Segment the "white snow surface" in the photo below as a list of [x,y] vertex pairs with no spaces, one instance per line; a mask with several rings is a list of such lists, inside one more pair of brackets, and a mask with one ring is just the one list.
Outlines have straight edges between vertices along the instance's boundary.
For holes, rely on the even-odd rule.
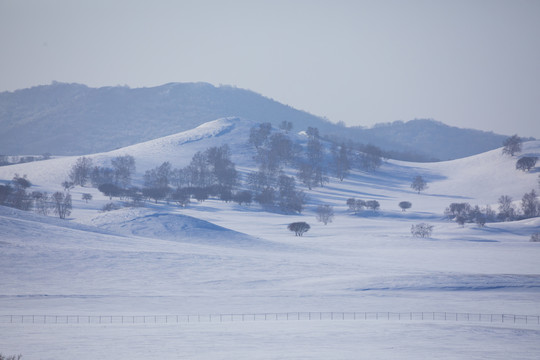
[[[515,170],[516,157],[505,156],[500,149],[467,158],[439,163],[411,163],[388,160],[375,173],[354,172],[342,182],[332,179],[325,187],[306,190],[310,200],[303,213],[294,215],[263,211],[258,205],[241,206],[212,199],[180,208],[170,203],[149,204],[144,208],[127,208],[105,213],[99,211],[109,200],[95,189],[78,187],[72,190],[74,210],[67,221],[0,206],[0,315],[51,315],[110,316],[310,312],[436,312],[540,315],[540,244],[529,241],[531,234],[540,230],[540,218],[502,223],[488,223],[483,229],[471,223],[461,227],[444,219],[443,210],[454,201],[495,208],[500,195],[511,195],[517,204],[525,192],[538,188],[538,171],[524,172]],[[0,354],[23,354],[23,359],[283,359],[536,359],[540,357],[540,325],[513,323],[370,320],[366,321],[306,321],[300,320],[173,324],[37,324],[0,322]],[[240,172],[254,170],[253,150],[247,143],[250,128],[256,124],[236,118],[227,118],[208,123],[193,130],[106,153],[88,155],[97,164],[106,165],[113,156],[128,154],[135,156],[139,184],[145,171],[169,160],[174,167],[186,166],[195,152],[228,143]],[[57,192],[78,157],[67,157],[0,168],[0,183],[11,181],[15,173],[28,176],[34,190]],[[350,214],[345,203],[350,197],[381,202],[379,213]],[[313,208],[321,203],[334,205],[335,220],[326,226],[316,221]],[[432,239],[412,238],[410,225],[425,222],[435,225]],[[312,227],[303,237],[296,237],[285,228],[292,221],[307,221]],[[409,187],[413,177],[420,174],[429,182],[429,188],[418,195]],[[522,154],[540,156],[540,141],[526,142]],[[402,213],[397,203],[411,200],[412,208]],[[94,199],[85,204],[80,194],[91,193]]]

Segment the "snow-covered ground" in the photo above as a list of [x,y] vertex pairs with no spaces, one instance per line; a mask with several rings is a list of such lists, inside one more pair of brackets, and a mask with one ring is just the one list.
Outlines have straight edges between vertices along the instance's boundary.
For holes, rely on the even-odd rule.
[[[540,218],[503,223],[488,223],[483,229],[471,223],[461,227],[444,219],[443,211],[452,201],[496,208],[498,196],[508,195],[517,200],[532,189],[538,189],[538,172],[525,173],[514,169],[516,159],[501,155],[500,149],[468,158],[448,162],[424,164],[388,161],[374,173],[354,172],[342,182],[332,179],[327,186],[308,191],[309,202],[303,214],[292,215],[264,212],[257,205],[241,206],[212,199],[183,208],[163,203],[102,213],[98,211],[109,200],[93,188],[73,188],[74,209],[68,221],[0,207],[0,315],[106,315],[123,316],[251,313],[320,312],[433,312],[540,315],[540,246],[529,241],[531,233],[540,230]],[[540,355],[540,324],[447,321],[361,320],[323,320],[313,321],[196,322],[175,324],[41,324],[0,322],[0,354],[23,354],[25,359],[92,359],[96,358],[225,359],[329,358],[342,359],[537,359]],[[252,152],[246,144],[251,123],[236,119],[222,119],[187,132],[103,154],[90,155],[96,163],[106,164],[110,157],[127,154],[135,156],[139,183],[144,171],[169,160],[175,168],[186,166],[195,152],[226,143],[230,144],[238,170],[247,171],[253,168]],[[58,191],[76,157],[68,157],[0,168],[0,182],[10,180],[15,173],[27,175],[35,190]],[[345,203],[349,197],[381,202],[379,213],[350,214]],[[327,225],[315,221],[314,206],[324,203],[334,205],[335,220]],[[410,225],[425,222],[435,225],[432,238],[412,238]],[[308,221],[312,229],[302,237],[296,237],[285,228],[292,221]],[[417,195],[410,187],[411,179],[420,174],[429,182],[429,189]],[[540,141],[523,144],[525,153],[540,156]],[[412,202],[412,208],[403,213],[397,203],[406,200]],[[94,199],[86,204],[81,198],[82,193],[91,193]]]

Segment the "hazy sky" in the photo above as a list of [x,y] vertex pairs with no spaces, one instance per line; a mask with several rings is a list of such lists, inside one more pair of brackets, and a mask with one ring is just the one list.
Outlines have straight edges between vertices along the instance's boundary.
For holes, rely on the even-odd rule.
[[132,87],[155,86],[170,82],[208,82],[215,85],[226,84],[248,89],[308,112],[350,125],[370,126],[376,123],[419,118],[431,118],[451,125],[540,138],[540,0],[360,1],[247,0],[143,1],[74,1],[50,1],[0,0],[0,91],[13,90],[57,81],[82,83],[92,86],[128,85]]

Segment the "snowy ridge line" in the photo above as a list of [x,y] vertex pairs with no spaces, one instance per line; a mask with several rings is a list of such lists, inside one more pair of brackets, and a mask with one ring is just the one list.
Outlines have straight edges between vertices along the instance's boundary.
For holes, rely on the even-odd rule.
[[281,313],[245,313],[178,315],[0,315],[0,324],[139,324],[168,324],[207,323],[257,321],[344,321],[357,320],[418,321],[437,321],[506,323],[540,325],[540,315],[493,314],[481,313],[426,312],[283,312]]

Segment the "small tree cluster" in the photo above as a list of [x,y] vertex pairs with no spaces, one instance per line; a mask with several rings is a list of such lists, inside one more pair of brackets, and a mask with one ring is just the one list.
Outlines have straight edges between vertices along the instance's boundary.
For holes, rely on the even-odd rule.
[[47,160],[51,158],[52,155],[49,153],[44,153],[43,155],[37,156],[16,156],[0,155],[0,166],[4,166],[16,164],[20,164],[32,162],[37,161]]
[[369,210],[375,211],[379,210],[380,206],[379,202],[375,200],[364,201],[364,200],[352,198],[348,198],[350,199],[347,199],[346,203],[350,211],[354,212],[354,214],[359,214],[362,210],[367,209],[371,209]]
[[499,198],[499,212],[497,215],[497,219],[501,221],[511,221],[519,219],[530,218],[540,216],[540,202],[536,192],[533,188],[531,191],[523,195],[520,205],[521,209],[517,209],[514,205],[513,199],[509,195],[504,195]]
[[102,207],[101,212],[107,212],[117,210],[121,208],[116,204],[112,202],[109,202]]
[[533,168],[534,168],[538,159],[537,157],[521,157],[516,163],[516,169],[519,170],[525,171],[529,171]]
[[20,360],[22,357],[22,355],[17,355],[5,356],[0,353],[0,360]]
[[123,155],[111,159],[111,166],[107,167],[93,166],[89,172],[89,179],[92,185],[99,188],[100,185],[107,184],[113,184],[119,188],[126,189],[130,187],[132,179],[136,171],[135,160],[133,156],[129,155]]
[[0,185],[0,205],[2,205],[16,208],[20,210],[29,211],[33,209],[37,213],[43,215],[47,215],[52,211],[62,219],[70,215],[72,207],[71,199],[71,195],[60,192],[55,192],[51,197],[45,192],[34,191],[32,192],[26,190],[31,187],[31,182],[27,179],[26,174],[22,177],[16,174],[10,184],[4,185]]
[[277,208],[281,211],[286,212],[302,212],[306,199],[306,194],[302,191],[297,189],[295,179],[282,173],[276,177],[271,174],[264,171],[258,171],[248,175],[247,180],[247,184],[252,190],[254,194],[253,199],[262,206],[268,209]]
[[421,224],[412,225],[411,228],[411,234],[415,237],[427,238],[431,237],[434,226],[426,223],[419,223]]
[[540,242],[540,232],[536,232],[531,235],[530,241],[533,242]]
[[310,229],[310,225],[305,222],[296,222],[289,224],[287,228],[292,232],[295,232],[295,236],[301,236]]
[[291,131],[293,127],[293,126],[292,122],[284,120],[280,123],[279,128],[287,133]]
[[473,207],[468,203],[452,203],[449,207],[445,209],[445,215],[451,220],[456,221],[459,225],[464,226],[465,223],[475,223],[479,226],[483,227],[488,221],[493,221],[495,217],[495,212],[488,206],[482,209],[477,205]]
[[482,209],[477,206],[472,206],[468,203],[453,203],[445,210],[445,214],[449,219],[454,220],[461,225],[474,222],[481,226],[488,222],[501,221],[512,221],[540,216],[540,202],[534,189],[523,195],[521,202],[521,209],[516,208],[513,200],[510,196],[506,195],[499,197],[498,202],[498,214],[488,206]]
[[31,193],[27,191],[32,185],[25,175],[21,177],[17,173],[15,175],[9,184],[4,185],[0,185],[0,205],[11,207],[21,210],[28,211],[32,209],[33,201]]
[[360,148],[360,152],[357,154],[356,161],[357,166],[362,170],[370,172],[374,171],[382,165],[382,161],[383,153],[381,149],[373,145],[369,144],[367,145],[362,145]]

